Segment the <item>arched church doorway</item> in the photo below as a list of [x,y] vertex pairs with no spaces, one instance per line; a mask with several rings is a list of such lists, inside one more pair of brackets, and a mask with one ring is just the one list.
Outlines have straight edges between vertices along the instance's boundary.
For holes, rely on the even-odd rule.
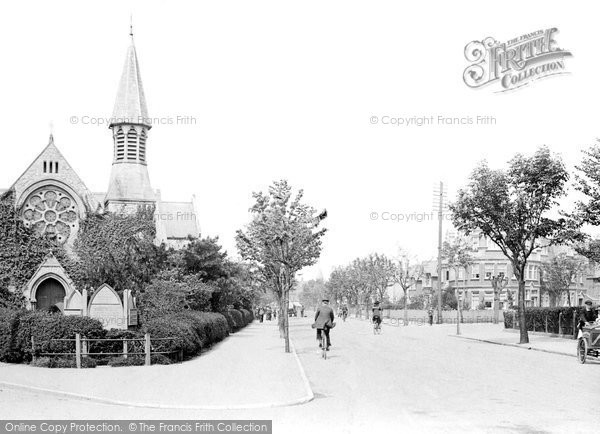
[[64,306],[64,298],[66,294],[64,287],[60,282],[52,278],[50,278],[43,281],[38,287],[35,295],[36,301],[36,310],[48,310],[52,312],[62,311]]

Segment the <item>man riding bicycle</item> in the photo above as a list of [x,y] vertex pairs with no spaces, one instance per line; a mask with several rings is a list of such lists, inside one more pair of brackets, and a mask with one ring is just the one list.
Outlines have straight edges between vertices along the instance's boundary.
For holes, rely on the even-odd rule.
[[313,326],[317,329],[317,339],[319,342],[319,347],[321,347],[321,340],[322,332],[324,333],[327,341],[327,351],[331,345],[330,336],[330,330],[333,326],[335,318],[333,310],[329,305],[329,299],[322,299],[322,305],[317,310],[315,316],[315,322]]
[[379,301],[375,301],[374,306],[372,309],[372,321],[377,324],[377,327],[380,327],[382,321],[383,315],[383,310],[380,306],[380,302]]

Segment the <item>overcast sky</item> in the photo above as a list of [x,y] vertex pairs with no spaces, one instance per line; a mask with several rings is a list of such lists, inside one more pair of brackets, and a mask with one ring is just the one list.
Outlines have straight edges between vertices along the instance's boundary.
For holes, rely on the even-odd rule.
[[[171,119],[171,124],[154,124],[148,140],[149,171],[153,187],[161,189],[164,200],[188,200],[196,194],[202,235],[219,236],[226,249],[235,256],[234,231],[247,223],[252,191],[265,190],[274,179],[287,178],[295,188],[304,188],[307,203],[328,210],[328,233],[319,267],[304,274],[309,278],[321,270],[326,277],[331,267],[375,251],[394,255],[399,245],[424,259],[436,255],[437,223],[430,218],[434,183],[444,180],[451,196],[465,183],[471,170],[484,158],[499,168],[517,152],[533,152],[538,145],[547,144],[571,165],[580,160],[580,151],[599,136],[600,63],[596,6],[567,6],[565,2],[533,1],[474,2],[320,1],[242,1],[220,2],[123,1],[119,2],[12,2],[1,5],[0,121],[2,126],[2,151],[0,159],[0,187],[9,187],[47,143],[52,121],[56,144],[92,191],[101,192],[107,189],[112,159],[112,138],[106,126],[84,124],[82,118],[108,118],[111,114],[129,40],[129,19],[132,12],[135,40],[150,117]],[[569,74],[541,80],[515,92],[495,93],[497,86],[473,90],[463,82],[465,44],[491,36],[502,42],[550,26],[558,28],[557,45],[574,53],[565,62]],[[383,117],[435,116],[436,125],[408,126],[382,125]],[[494,116],[496,125],[437,125],[438,117],[473,117]],[[397,222],[381,220],[384,212],[425,217],[425,221]],[[177,116],[194,118],[196,124],[178,121]]]

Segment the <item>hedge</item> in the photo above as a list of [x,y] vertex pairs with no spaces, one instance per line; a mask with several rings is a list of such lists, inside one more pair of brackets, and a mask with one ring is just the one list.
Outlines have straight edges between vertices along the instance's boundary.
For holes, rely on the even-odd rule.
[[22,311],[7,309],[0,309],[0,361],[12,363],[18,363],[22,358],[21,353],[19,350],[16,339],[19,322],[19,317],[22,313]]
[[[31,363],[31,365],[36,367],[53,368],[76,368],[76,361],[74,357],[40,357]],[[81,362],[81,368],[94,368],[98,365],[95,359],[91,357],[82,357]]]
[[228,313],[232,316],[234,324],[234,329],[233,327],[232,331],[236,331],[242,328],[246,325],[244,319],[242,312],[236,309],[229,309]]
[[[525,309],[526,326],[528,331],[533,331],[546,332],[555,334],[559,334],[559,316],[562,312],[562,320],[561,325],[563,334],[570,335],[574,333],[573,326],[573,315],[578,320],[580,314],[584,308],[578,306],[576,307],[533,307]],[[504,315],[505,328],[513,328],[513,315],[508,310]],[[518,322],[518,311],[514,310],[514,314]]]
[[248,310],[242,308],[240,310],[243,315],[245,323],[245,325],[246,325],[250,324],[253,320],[254,318],[253,313],[252,313]]
[[183,352],[183,358],[190,358],[196,356],[204,349],[228,336],[229,330],[227,319],[222,314],[193,311],[189,310],[152,319],[146,323],[145,330],[154,338],[176,338],[175,340],[153,341],[153,351],[169,352],[172,358],[177,357],[178,352]]
[[103,338],[106,333],[100,322],[92,318],[75,316],[65,316],[59,313],[51,313],[44,311],[27,311],[23,310],[15,311],[2,310],[0,314],[0,361],[14,363],[32,360],[32,336],[38,352],[75,352],[74,342],[68,342],[52,341],[52,339],[74,339],[77,332],[89,338]]

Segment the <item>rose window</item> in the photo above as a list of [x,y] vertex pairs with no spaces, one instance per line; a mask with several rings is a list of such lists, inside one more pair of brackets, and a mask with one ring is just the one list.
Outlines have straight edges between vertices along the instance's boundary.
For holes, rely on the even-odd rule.
[[71,196],[61,189],[54,187],[47,187],[36,190],[28,197],[23,206],[22,211],[23,218],[26,225],[33,228],[38,235],[45,235],[62,243],[66,242],[71,236],[77,232],[78,226],[78,210],[76,202]]

